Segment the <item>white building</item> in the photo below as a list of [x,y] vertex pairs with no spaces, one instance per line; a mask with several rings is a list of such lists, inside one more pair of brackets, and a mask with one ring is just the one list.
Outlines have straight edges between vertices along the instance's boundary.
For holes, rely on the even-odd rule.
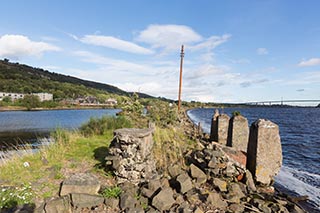
[[14,101],[18,99],[22,99],[24,96],[24,94],[20,93],[12,93],[0,92],[0,101],[4,100],[3,99],[3,98],[8,97],[10,97],[12,101]]
[[32,95],[38,96],[41,102],[44,101],[49,101],[53,100],[53,94],[47,93],[32,93]]
[[[18,99],[22,99],[27,94],[19,93],[12,93],[0,92],[0,101],[2,101],[4,97],[10,97],[12,101],[16,101]],[[48,101],[53,100],[53,94],[47,93],[32,93],[32,95],[38,96],[41,102],[44,101]]]

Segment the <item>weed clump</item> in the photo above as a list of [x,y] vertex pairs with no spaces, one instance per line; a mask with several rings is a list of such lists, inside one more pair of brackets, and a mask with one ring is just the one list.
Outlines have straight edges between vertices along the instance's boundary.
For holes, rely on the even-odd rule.
[[121,188],[117,186],[113,186],[115,187],[108,187],[103,190],[102,190],[101,194],[103,197],[110,198],[119,198],[122,192]]
[[108,116],[104,116],[101,118],[90,118],[89,122],[85,124],[84,124],[80,127],[80,131],[84,136],[101,135],[105,134],[107,130],[114,130],[120,128],[128,128],[132,126],[130,121],[125,118],[126,117],[121,116],[115,117]]

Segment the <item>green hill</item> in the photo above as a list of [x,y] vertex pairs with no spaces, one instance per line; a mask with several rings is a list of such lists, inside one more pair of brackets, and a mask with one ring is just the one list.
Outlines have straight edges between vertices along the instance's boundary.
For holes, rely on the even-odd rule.
[[[43,92],[53,93],[55,99],[75,98],[79,97],[88,96],[97,96],[100,94],[111,94],[122,95],[127,96],[131,94],[111,85],[85,80],[74,77],[56,73],[47,71],[40,68],[36,68],[21,64],[17,63],[12,63],[5,59],[0,61],[0,92],[32,93]],[[140,93],[139,94],[140,97],[146,97],[151,98],[153,97],[146,94]]]

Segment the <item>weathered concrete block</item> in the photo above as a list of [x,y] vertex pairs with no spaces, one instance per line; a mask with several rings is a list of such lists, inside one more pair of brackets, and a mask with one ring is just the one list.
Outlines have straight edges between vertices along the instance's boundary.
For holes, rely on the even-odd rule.
[[256,181],[266,185],[270,184],[274,176],[278,174],[282,165],[282,151],[278,125],[268,120],[263,119],[259,119],[253,123],[250,128],[250,133],[248,146],[247,153],[247,167],[254,177]]
[[226,114],[222,114],[217,117],[217,124],[218,128],[217,137],[217,142],[221,144],[226,145],[227,143],[228,133],[229,123],[230,117]]
[[66,195],[70,193],[80,193],[93,194],[97,194],[100,188],[100,183],[97,177],[89,173],[78,173],[73,175],[67,179],[63,181],[60,192],[60,196]]
[[210,136],[210,140],[214,141],[218,141],[218,130],[217,119],[219,115],[219,113],[218,109],[215,109],[215,111],[211,121],[211,127]]
[[177,178],[178,183],[179,181],[180,187],[180,192],[183,194],[192,189],[193,187],[192,182],[190,177],[185,173],[186,174],[180,174]]
[[228,140],[227,145],[235,148],[241,151],[247,152],[247,148],[249,135],[249,131],[248,122],[246,118],[241,115],[236,115],[238,116],[233,116],[230,120],[229,125],[229,129]]

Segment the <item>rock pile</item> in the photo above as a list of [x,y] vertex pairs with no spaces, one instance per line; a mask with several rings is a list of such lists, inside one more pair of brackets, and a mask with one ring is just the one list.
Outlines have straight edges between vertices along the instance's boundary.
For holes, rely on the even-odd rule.
[[107,164],[111,166],[115,173],[117,177],[119,183],[129,181],[135,184],[138,184],[143,181],[152,178],[156,173],[156,168],[152,150],[153,146],[153,142],[152,135],[153,129],[131,129],[125,128],[123,129],[119,129],[114,132],[115,137],[110,146],[109,151],[109,156],[105,159],[107,160]]
[[256,185],[249,170],[246,169],[244,165],[236,161],[234,155],[242,153],[230,148],[224,150],[222,146],[216,143],[207,144],[202,150],[190,151],[186,156],[186,161],[187,165],[184,169],[177,165],[172,165],[168,167],[168,176],[164,177],[159,175],[137,186],[129,182],[122,183],[120,186],[123,191],[119,200],[119,210],[122,212],[199,212],[266,212],[292,212],[294,208],[296,212],[303,212],[299,207],[280,196],[276,195],[272,187],[264,187]]

